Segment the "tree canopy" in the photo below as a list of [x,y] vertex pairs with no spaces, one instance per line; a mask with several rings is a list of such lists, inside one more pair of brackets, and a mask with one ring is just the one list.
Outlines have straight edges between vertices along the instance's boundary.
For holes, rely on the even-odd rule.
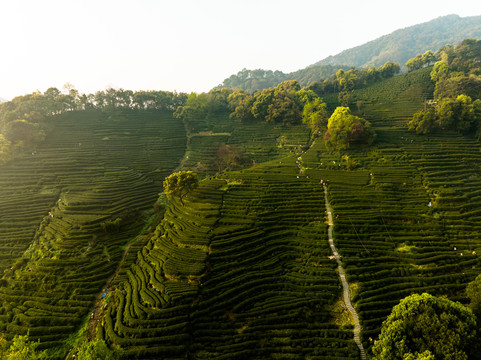
[[237,90],[230,94],[228,99],[230,107],[232,110],[231,116],[242,121],[248,121],[257,120],[288,125],[298,124],[302,122],[308,125],[313,134],[317,134],[320,128],[327,123],[327,114],[326,105],[313,90],[300,89],[299,84],[295,81],[290,80],[281,83],[274,88],[265,89],[257,92],[252,95],[242,90]]
[[[428,107],[414,114],[408,125],[408,129],[419,134],[426,134],[436,130],[453,130],[465,134],[475,134],[477,138],[481,139],[481,40],[467,39],[455,46],[446,45],[437,52],[436,57],[439,61],[436,62],[431,72],[431,80],[435,82],[434,100],[427,103]],[[433,58],[431,54],[426,54],[415,57],[422,63],[425,57],[430,64]]]
[[447,299],[434,297],[428,293],[421,294],[414,294],[405,298],[393,308],[392,312],[383,324],[379,339],[373,347],[374,359],[378,360],[415,359],[440,359],[451,359],[464,360],[478,358],[478,352],[476,328],[476,320],[471,310],[458,303]]
[[4,335],[0,335],[0,358],[4,360],[38,360],[43,359],[44,351],[37,351],[37,347],[39,346],[40,342],[29,341],[29,335],[16,335],[13,339],[9,347],[7,344],[7,342],[3,336]]
[[341,98],[355,90],[384,79],[392,77],[400,72],[400,67],[397,63],[387,62],[385,64],[377,68],[373,66],[367,69],[351,68],[347,70],[341,68],[330,78],[310,84],[307,89],[312,90],[320,96],[330,93],[339,92]]
[[114,350],[109,349],[105,342],[100,339],[96,339],[86,342],[84,342],[78,351],[77,355],[77,359],[82,360],[96,360],[100,359],[105,360],[116,360],[120,358],[120,351]]
[[427,50],[424,54],[420,54],[413,58],[408,60],[405,65],[409,71],[417,70],[425,66],[428,66],[433,64],[436,60],[435,53],[431,50]]
[[224,80],[222,84],[217,87],[222,88],[226,87],[232,89],[241,89],[253,94],[256,91],[277,86],[280,83],[289,80],[295,80],[302,86],[307,86],[314,82],[329,78],[339,70],[339,68],[348,69],[350,67],[339,65],[313,65],[306,68],[295,71],[287,74],[280,71],[275,71],[259,69],[252,70],[244,69]]
[[370,144],[374,140],[375,134],[371,128],[369,122],[364,119],[357,116],[353,115],[348,107],[337,107],[333,114],[331,116],[328,121],[326,133],[324,135],[324,139],[328,148],[335,150],[341,150],[349,148],[355,144]]
[[435,65],[431,73],[432,80],[436,82],[435,89],[435,98],[440,99],[446,97],[455,97],[461,94],[464,94],[473,98],[477,99],[481,98],[481,40],[470,39],[466,39],[455,46],[447,45],[440,49],[437,54],[438,61]]
[[179,198],[182,205],[184,205],[183,200],[186,194],[187,194],[198,186],[198,179],[197,174],[191,171],[180,171],[172,174],[165,178],[163,183],[165,195],[169,198],[175,197]]
[[435,106],[421,111],[414,114],[412,119],[408,122],[408,129],[419,134],[427,134],[437,129],[452,130],[466,134],[476,134],[479,140],[481,136],[481,100],[477,99],[474,101],[468,96],[462,94],[454,98],[444,98],[438,101]]

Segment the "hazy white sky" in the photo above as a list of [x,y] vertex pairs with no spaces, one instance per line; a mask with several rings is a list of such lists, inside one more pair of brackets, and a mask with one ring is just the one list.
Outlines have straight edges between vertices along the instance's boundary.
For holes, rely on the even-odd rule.
[[369,41],[398,29],[450,14],[457,14],[464,17],[481,15],[481,0],[407,0],[392,2],[384,0],[346,0],[342,1],[298,0],[87,0],[0,0],[0,35],[2,52],[0,58],[0,96],[7,99],[37,90],[43,91],[52,86],[60,88],[69,81],[81,92],[87,93],[105,89],[110,86],[134,90],[150,90],[207,91],[243,68],[253,69],[260,68],[289,72],[303,68],[328,56]]

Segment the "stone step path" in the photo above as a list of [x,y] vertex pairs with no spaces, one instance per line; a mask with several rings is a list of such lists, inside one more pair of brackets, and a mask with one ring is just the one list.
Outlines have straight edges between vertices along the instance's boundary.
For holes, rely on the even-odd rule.
[[338,264],[338,270],[342,285],[343,289],[343,300],[347,308],[351,314],[353,318],[354,324],[354,340],[358,347],[360,352],[360,360],[366,360],[366,353],[363,346],[360,338],[361,328],[358,315],[351,302],[350,295],[349,285],[346,279],[345,273],[338,253],[334,243],[332,234],[333,232],[333,219],[330,206],[328,202],[327,189],[326,185],[323,185],[325,198],[325,202],[326,210],[328,218],[328,238],[330,247],[333,254]]

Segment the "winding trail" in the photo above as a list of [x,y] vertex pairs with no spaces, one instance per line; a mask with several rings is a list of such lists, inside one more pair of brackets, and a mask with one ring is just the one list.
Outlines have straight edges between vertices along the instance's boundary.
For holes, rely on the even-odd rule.
[[351,302],[350,295],[349,285],[346,279],[345,273],[338,253],[333,241],[333,219],[330,206],[328,202],[327,189],[326,184],[323,185],[324,191],[325,201],[325,205],[328,218],[328,234],[329,244],[333,254],[338,264],[338,270],[342,285],[343,289],[343,300],[347,307],[353,318],[354,324],[354,340],[358,347],[360,352],[360,357],[362,360],[366,359],[366,354],[364,348],[360,339],[361,328],[358,315]]

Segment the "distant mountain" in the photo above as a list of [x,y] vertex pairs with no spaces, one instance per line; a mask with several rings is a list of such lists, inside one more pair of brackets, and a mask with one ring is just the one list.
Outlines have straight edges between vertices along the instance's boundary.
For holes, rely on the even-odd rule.
[[0,97],[0,103],[6,102],[7,100]]
[[467,17],[462,18],[457,15],[447,15],[428,22],[412,26],[398,30],[362,45],[344,51],[334,56],[330,56],[303,69],[287,74],[280,71],[262,70],[250,70],[244,69],[226,79],[217,87],[239,88],[250,91],[272,87],[285,80],[297,80],[301,86],[307,86],[314,82],[330,77],[340,68],[381,66],[388,61],[397,62],[404,71],[406,61],[428,50],[436,51],[446,44],[456,44],[467,38],[481,38],[481,16]]
[[389,61],[397,62],[403,68],[406,61],[428,50],[436,51],[443,46],[447,44],[456,44],[467,38],[481,38],[481,16],[467,17],[462,18],[457,15],[447,15],[428,22],[412,26],[398,30],[362,45],[346,50],[336,55],[327,57],[313,65],[330,65],[343,64],[356,67],[362,67],[379,66]]

